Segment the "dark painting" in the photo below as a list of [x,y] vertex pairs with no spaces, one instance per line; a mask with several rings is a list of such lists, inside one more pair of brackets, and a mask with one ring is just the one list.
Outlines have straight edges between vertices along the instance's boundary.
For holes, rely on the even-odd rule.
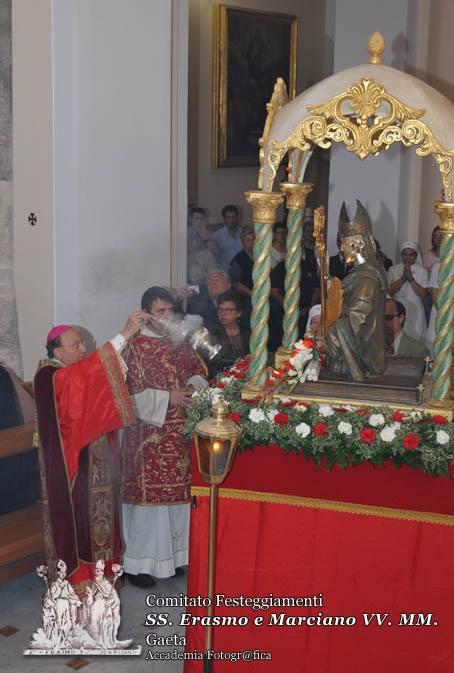
[[276,79],[281,76],[287,84],[290,97],[294,96],[295,82],[296,39],[296,18],[292,16],[229,8],[220,6],[221,17],[218,35],[220,42],[219,60],[217,64],[219,74],[218,95],[218,109],[214,111],[219,117],[216,125],[218,131],[214,140],[217,145],[215,156],[217,166],[258,166],[258,142],[263,133],[267,113],[266,106],[271,97]]

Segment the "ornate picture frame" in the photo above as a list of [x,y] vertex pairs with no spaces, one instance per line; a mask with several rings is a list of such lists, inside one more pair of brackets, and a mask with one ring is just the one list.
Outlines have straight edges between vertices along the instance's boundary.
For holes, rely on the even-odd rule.
[[270,100],[277,77],[282,77],[287,84],[290,99],[296,96],[297,16],[219,5],[213,5],[212,129],[212,168],[259,165],[259,152],[258,141],[263,132],[267,112],[266,104]]

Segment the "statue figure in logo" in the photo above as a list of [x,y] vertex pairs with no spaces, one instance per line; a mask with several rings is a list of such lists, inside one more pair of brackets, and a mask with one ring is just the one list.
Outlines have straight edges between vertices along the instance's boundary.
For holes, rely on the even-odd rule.
[[386,273],[376,251],[369,215],[358,199],[356,215],[350,221],[344,202],[342,206],[339,221],[339,231],[341,238],[341,251],[347,264],[351,264],[352,268],[342,282],[343,302],[340,316],[332,326],[328,328],[326,338],[326,348],[328,356],[328,369],[350,380],[363,381],[371,377],[381,376],[385,372],[384,323],[384,313],[387,284]]
[[132,644],[132,639],[121,641],[117,641],[117,634],[120,624],[120,600],[115,587],[116,582],[123,572],[123,567],[116,564],[111,565],[114,576],[113,584],[104,576],[105,564],[103,560],[97,560],[95,568],[95,578],[92,586],[86,588],[86,603],[89,613],[87,631],[95,642],[95,647],[105,649],[127,648]]

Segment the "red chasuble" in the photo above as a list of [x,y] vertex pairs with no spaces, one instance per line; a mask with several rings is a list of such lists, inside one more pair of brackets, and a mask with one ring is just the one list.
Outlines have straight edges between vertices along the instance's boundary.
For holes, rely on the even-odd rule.
[[[135,505],[167,505],[188,502],[190,497],[191,475],[191,442],[182,437],[181,431],[184,421],[184,412],[179,408],[168,408],[164,424],[161,428],[139,420],[126,430],[126,447],[123,470],[123,502]],[[128,357],[128,386],[132,396],[149,388],[168,391],[186,387],[188,379],[194,375],[207,376],[207,367],[187,343],[175,347],[168,338],[157,338],[141,335],[133,340]]]
[[119,555],[121,548],[117,486],[118,482],[119,460],[114,431],[132,422],[134,418],[132,407],[116,352],[109,342],[89,356],[64,368],[58,361],[45,359],[40,363],[34,382],[40,457],[44,522],[44,535],[46,559],[52,573],[57,558],[63,559],[68,567],[69,580],[76,585],[90,579],[90,568],[99,558],[110,562]]

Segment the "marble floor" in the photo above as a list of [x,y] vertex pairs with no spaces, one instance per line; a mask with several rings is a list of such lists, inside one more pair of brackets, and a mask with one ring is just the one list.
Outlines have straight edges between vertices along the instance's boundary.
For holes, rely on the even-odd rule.
[[[136,657],[86,656],[81,657],[67,656],[23,656],[22,652],[27,646],[29,637],[41,624],[41,598],[43,591],[43,584],[36,574],[30,574],[0,585],[0,671],[36,673],[69,673],[73,670],[83,669],[85,673],[181,673],[183,669],[183,661],[164,661],[144,659],[150,649],[146,642],[146,634],[159,632],[159,636],[184,635],[184,627],[178,625],[179,615],[185,609],[179,608],[166,608],[172,625],[157,627],[145,626],[146,615],[154,610],[146,604],[146,595],[152,593],[163,597],[176,596],[186,591],[186,575],[160,580],[152,589],[146,590],[135,588],[126,581],[120,591],[122,621],[118,638],[134,638],[134,643],[142,645],[142,654]],[[158,648],[160,652],[177,650],[183,651],[182,647],[171,646]]]

